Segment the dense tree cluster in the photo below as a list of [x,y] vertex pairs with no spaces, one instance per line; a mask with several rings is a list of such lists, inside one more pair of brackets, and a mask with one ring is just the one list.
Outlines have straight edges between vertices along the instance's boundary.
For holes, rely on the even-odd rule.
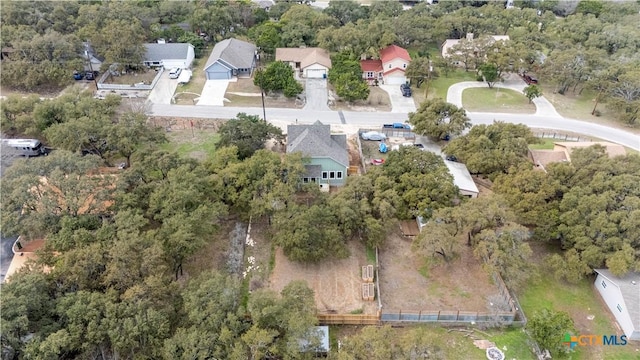
[[506,203],[502,198],[496,196],[472,199],[459,206],[444,208],[436,211],[421,232],[413,247],[426,256],[441,258],[447,262],[457,258],[463,246],[471,246],[476,257],[483,262],[489,271],[499,273],[511,289],[520,287],[529,277],[531,270],[528,261],[532,251],[527,243],[530,235],[528,229],[518,224],[515,216]]
[[482,174],[492,177],[508,171],[510,167],[524,163],[528,163],[528,144],[535,143],[539,140],[534,137],[530,129],[526,125],[505,123],[496,121],[491,125],[479,125],[472,127],[468,133],[453,140],[443,148],[444,152],[455,157],[467,166],[470,172],[474,174]]
[[273,139],[280,143],[285,139],[281,129],[254,115],[248,115],[244,113],[239,113],[236,119],[232,119],[221,126],[219,130],[220,138],[218,145],[224,147],[235,146],[240,160],[250,157],[258,150],[264,148],[266,140]]
[[112,165],[112,160],[124,158],[126,166],[130,165],[132,155],[136,149],[150,142],[160,143],[166,140],[160,129],[147,125],[147,116],[139,112],[125,112],[120,114],[117,110],[122,98],[113,94],[102,100],[93,98],[90,93],[77,88],[73,88],[56,98],[41,100],[35,96],[24,98],[20,96],[11,96],[3,101],[3,109],[0,113],[0,122],[5,133],[14,136],[20,135],[42,139],[49,146],[58,149],[87,154],[95,154],[102,158],[106,165]]
[[515,212],[521,223],[535,225],[537,239],[559,243],[566,250],[562,255],[556,254],[549,259],[549,264],[560,278],[575,281],[592,273],[592,269],[607,266],[615,275],[639,270],[640,259],[638,255],[640,227],[636,205],[640,198],[636,184],[640,175],[640,158],[633,154],[609,159],[601,145],[593,147],[573,150],[570,163],[555,163],[547,167],[547,172],[522,169],[500,176],[496,180],[495,191],[502,193]]
[[335,87],[337,95],[348,102],[352,102],[356,100],[364,100],[369,96],[370,90],[368,85],[362,77],[362,72],[358,59],[352,53],[342,52],[332,56],[332,67],[329,71],[329,82]]
[[416,111],[409,114],[409,123],[413,124],[413,129],[415,133],[431,137],[437,140],[444,139],[461,134],[465,130],[471,127],[471,121],[467,116],[465,110],[443,100],[439,98],[424,101]]
[[265,69],[258,69],[254,76],[254,84],[263,90],[269,92],[281,92],[288,98],[294,97],[303,91],[302,85],[294,78],[294,71],[289,64],[281,61],[271,62]]

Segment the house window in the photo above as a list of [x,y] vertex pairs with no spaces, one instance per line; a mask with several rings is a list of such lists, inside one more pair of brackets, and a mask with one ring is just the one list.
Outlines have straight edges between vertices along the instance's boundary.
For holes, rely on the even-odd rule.
[[312,178],[309,180],[313,183],[316,183],[316,178]]
[[336,175],[334,171],[331,171],[329,174],[329,178],[331,179],[335,179],[335,175]]
[[337,179],[342,179],[343,177],[343,173],[342,171],[338,171],[336,175]]
[[603,280],[601,283],[603,288],[606,288],[607,286],[605,281]]
[[373,78],[374,76],[374,72],[367,72],[366,75],[367,78]]
[[327,171],[323,171],[322,174],[322,179],[327,179],[328,177],[328,173]]
[[390,63],[388,67],[390,70],[392,66]]
[[309,178],[305,177],[303,179],[303,183],[308,183],[309,182]]
[[617,308],[619,311],[620,312],[622,312],[622,308],[618,303]]
[[403,64],[403,68],[406,68],[406,64]]

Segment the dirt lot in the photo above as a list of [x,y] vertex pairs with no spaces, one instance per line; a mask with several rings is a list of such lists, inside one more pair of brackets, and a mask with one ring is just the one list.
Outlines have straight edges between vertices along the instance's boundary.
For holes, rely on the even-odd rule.
[[[352,103],[347,103],[341,100],[335,101],[333,106],[330,107],[334,110],[359,111],[365,112],[384,111],[391,111],[391,104],[388,93],[376,86],[369,86],[370,94],[366,100],[358,100]],[[336,94],[333,88],[329,83],[329,88],[332,94]]]
[[145,71],[135,72],[131,72],[123,75],[117,76],[109,76],[105,79],[104,83],[111,84],[133,84],[138,83],[151,84],[151,83],[158,73],[154,70],[150,69]]
[[274,268],[270,278],[270,288],[279,293],[292,280],[305,280],[314,291],[316,304],[319,312],[328,312],[342,314],[347,314],[362,309],[363,314],[375,314],[377,309],[377,301],[363,301],[361,291],[361,266],[367,264],[364,245],[356,241],[351,241],[349,245],[351,255],[348,259],[326,261],[318,264],[308,265],[292,262],[285,257],[281,249],[276,251]]
[[440,263],[426,267],[424,258],[415,255],[411,248],[411,242],[395,232],[388,237],[383,249],[380,253],[380,283],[382,302],[384,311],[436,311],[440,310],[479,311],[487,311],[488,298],[498,292],[489,275],[482,267],[480,262],[474,258],[470,248],[465,247],[459,259],[450,264]]
[[[260,88],[253,84],[253,78],[240,78],[235,82],[230,82],[225,93],[225,106],[240,107],[262,107],[262,100]],[[289,99],[280,94],[269,96],[264,95],[265,107],[294,108],[302,108],[303,104],[295,99]]]

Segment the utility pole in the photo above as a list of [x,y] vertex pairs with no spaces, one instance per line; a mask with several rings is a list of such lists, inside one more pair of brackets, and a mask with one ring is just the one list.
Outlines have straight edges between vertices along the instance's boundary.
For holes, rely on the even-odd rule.
[[[266,112],[264,96],[264,90],[262,82],[261,84],[259,84],[261,91],[261,96],[263,112],[263,119],[266,123]],[[259,67],[261,68],[261,57],[259,53],[257,52],[261,50],[259,47],[258,50],[256,50],[255,56]]]
[[85,45],[85,55],[86,55],[90,70],[93,76],[94,83],[96,87],[96,91],[98,90],[98,86],[96,77],[92,68],[92,65],[91,60],[89,54],[89,47],[90,43],[87,39],[87,41]]
[[262,100],[263,116],[263,120],[266,121],[266,111],[264,97],[264,91],[261,86],[261,96]]
[[430,83],[431,73],[433,70],[433,66],[431,65],[431,61],[429,61],[429,71],[427,77],[427,82],[425,92],[425,100],[428,100],[428,95],[429,87]]

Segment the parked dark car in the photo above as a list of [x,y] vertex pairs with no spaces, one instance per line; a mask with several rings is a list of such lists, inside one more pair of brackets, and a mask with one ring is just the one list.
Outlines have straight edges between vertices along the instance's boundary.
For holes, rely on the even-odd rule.
[[538,84],[538,80],[536,78],[529,75],[525,73],[521,74],[521,77],[528,85],[533,84]]
[[412,95],[410,86],[407,84],[402,84],[400,87],[402,94],[405,97],[411,97]]
[[95,76],[93,72],[88,71],[88,72],[85,73],[85,79],[88,80],[94,80],[95,78]]
[[73,76],[75,80],[82,80],[83,78],[83,74],[79,72],[75,71],[74,72]]
[[457,160],[456,156],[452,155],[448,155],[446,158],[446,160],[454,162],[457,162]]

